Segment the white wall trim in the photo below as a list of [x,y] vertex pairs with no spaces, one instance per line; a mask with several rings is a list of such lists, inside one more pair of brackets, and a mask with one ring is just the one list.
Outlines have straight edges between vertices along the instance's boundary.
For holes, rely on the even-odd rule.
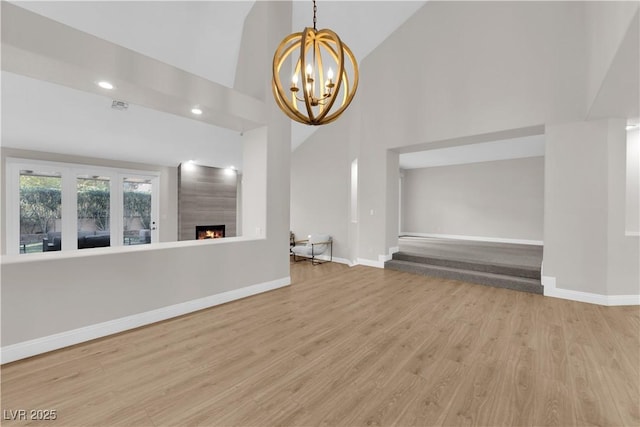
[[[357,264],[371,267],[380,268],[384,268],[384,261],[376,261],[362,258],[358,258],[357,260]],[[383,257],[382,255],[379,257]]]
[[544,288],[545,288],[545,293],[547,289],[551,290],[551,289],[555,290],[556,288],[556,278],[554,277],[548,276],[544,276],[544,270],[542,267],[541,272],[541,283]]
[[607,306],[621,306],[636,305],[640,305],[640,295],[611,295],[607,296],[608,302]]
[[378,258],[378,262],[380,262],[383,264],[385,264],[383,263],[392,259],[392,255],[388,254],[386,255],[379,255]]
[[382,263],[384,268],[384,262],[389,261],[392,259],[394,253],[400,252],[399,251],[399,247],[395,246],[397,247],[392,247],[388,249],[388,254],[384,255],[379,255],[378,257],[378,261]]
[[556,277],[542,276],[542,283],[544,287],[544,295],[546,296],[569,300],[607,306],[640,305],[640,295],[607,295],[597,294],[559,288],[556,287]]
[[399,247],[395,246],[397,247],[392,247],[388,249],[388,254],[384,255],[378,255],[378,261],[371,260],[362,258],[358,258],[356,264],[351,265],[361,265],[378,268],[384,268],[385,262],[391,260],[394,253],[399,252]]
[[143,326],[229,302],[290,285],[292,280],[289,276],[279,279],[233,290],[137,314],[47,336],[5,346],[0,349],[0,362],[3,364],[95,339]]
[[436,238],[457,239],[462,240],[479,241],[501,243],[521,244],[542,246],[544,241],[537,240],[515,239],[494,237],[472,236],[441,234],[410,232],[403,231],[400,236],[427,237]]

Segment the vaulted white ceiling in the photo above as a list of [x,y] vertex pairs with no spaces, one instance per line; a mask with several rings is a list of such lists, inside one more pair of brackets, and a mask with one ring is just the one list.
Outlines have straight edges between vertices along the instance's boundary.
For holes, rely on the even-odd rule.
[[[82,93],[70,88],[3,72],[2,93],[3,117],[3,145],[28,149],[53,150],[63,153],[78,153],[86,151],[87,146],[95,146],[94,155],[108,158],[125,160],[144,159],[166,165],[175,165],[187,159],[200,159],[201,163],[216,166],[238,164],[241,153],[240,134],[188,116],[168,117],[167,108],[154,108],[153,102],[142,105],[132,104],[128,112],[110,110],[112,98],[128,100],[126,93]],[[73,28],[224,86],[233,88],[245,18],[255,1],[12,1],[15,5]],[[333,28],[354,52],[360,62],[426,2],[422,1],[318,1],[318,28]],[[312,25],[312,1],[293,1],[292,28],[295,32]],[[297,147],[316,129],[292,122],[292,148]],[[33,95],[29,107],[21,97],[25,92]],[[183,134],[179,145],[173,142],[172,135]],[[109,126],[91,127],[98,123],[109,123]],[[49,109],[55,109],[54,114],[47,114]],[[36,116],[38,126],[32,125]]]
[[21,7],[87,33],[174,66],[228,87],[233,86],[244,21],[254,2],[249,1],[34,1],[12,2]]

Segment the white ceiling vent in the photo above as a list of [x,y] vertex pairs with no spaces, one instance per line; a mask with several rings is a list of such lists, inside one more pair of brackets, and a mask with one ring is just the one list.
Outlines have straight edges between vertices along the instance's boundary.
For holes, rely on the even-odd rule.
[[114,109],[123,111],[128,109],[129,104],[127,102],[121,101],[113,100],[112,104],[112,108]]

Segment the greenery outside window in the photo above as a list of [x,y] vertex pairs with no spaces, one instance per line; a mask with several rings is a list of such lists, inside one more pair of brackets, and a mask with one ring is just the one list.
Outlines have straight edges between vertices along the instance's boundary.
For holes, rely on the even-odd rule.
[[99,247],[107,247],[111,245],[111,239],[110,226],[111,222],[110,213],[110,195],[111,183],[110,177],[106,176],[92,175],[82,175],[77,177],[77,233],[78,249],[83,249]]
[[20,240],[19,253],[43,252],[49,247],[44,245],[53,244],[53,240],[49,243],[45,237],[50,233],[58,233],[56,244],[60,245],[61,240],[62,202],[61,196],[62,180],[60,172],[37,171],[26,169],[20,170],[19,184],[20,198],[19,202],[20,212]]

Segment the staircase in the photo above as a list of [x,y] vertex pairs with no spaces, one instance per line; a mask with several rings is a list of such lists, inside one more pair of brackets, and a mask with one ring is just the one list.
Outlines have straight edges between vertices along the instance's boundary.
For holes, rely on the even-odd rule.
[[470,261],[451,257],[437,257],[429,255],[423,255],[406,252],[396,252],[391,260],[385,263],[385,268],[400,271],[441,278],[457,280],[491,286],[539,294],[543,294],[543,287],[541,283],[540,269],[535,267],[500,264],[493,262]]

